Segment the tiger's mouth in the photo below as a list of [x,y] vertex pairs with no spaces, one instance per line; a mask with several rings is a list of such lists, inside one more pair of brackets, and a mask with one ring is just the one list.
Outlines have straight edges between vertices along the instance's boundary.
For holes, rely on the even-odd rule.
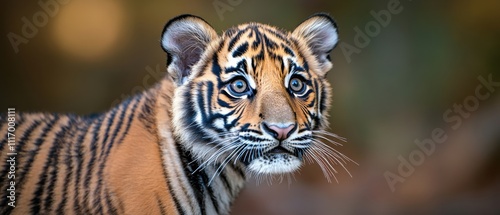
[[302,163],[302,158],[301,153],[297,150],[291,151],[282,146],[277,146],[264,153],[260,156],[253,159],[248,163],[248,169],[253,172],[260,174],[274,174],[289,173],[295,171],[301,167]]
[[267,152],[268,154],[272,154],[287,153],[293,155],[294,153],[288,150],[281,146],[278,146],[274,148]]

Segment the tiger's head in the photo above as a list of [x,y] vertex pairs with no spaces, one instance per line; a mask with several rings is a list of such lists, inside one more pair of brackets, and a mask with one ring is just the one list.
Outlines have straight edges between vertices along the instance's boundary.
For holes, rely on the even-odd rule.
[[219,36],[207,22],[197,16],[183,15],[175,18],[168,22],[162,34],[161,45],[168,55],[167,64],[168,76],[175,82],[176,86],[173,102],[173,124],[176,136],[191,153],[205,165],[217,164],[217,166],[238,165],[253,173],[262,174],[289,173],[296,170],[302,165],[304,158],[310,158],[325,166],[331,166],[328,159],[339,159],[343,157],[317,138],[330,139],[325,131],[327,111],[330,104],[330,86],[325,77],[332,66],[329,54],[336,45],[338,40],[337,27],[333,19],[325,14],[316,14],[304,21],[292,32],[287,32],[272,26],[258,23],[244,24],[228,29]]

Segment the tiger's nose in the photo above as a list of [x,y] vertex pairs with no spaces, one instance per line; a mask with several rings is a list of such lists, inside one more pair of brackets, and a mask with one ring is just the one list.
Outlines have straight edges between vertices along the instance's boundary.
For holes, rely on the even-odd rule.
[[292,132],[291,131],[295,128],[295,124],[292,124],[284,126],[277,125],[264,123],[263,126],[265,131],[270,134],[275,138],[281,141],[282,140],[284,140],[289,137]]

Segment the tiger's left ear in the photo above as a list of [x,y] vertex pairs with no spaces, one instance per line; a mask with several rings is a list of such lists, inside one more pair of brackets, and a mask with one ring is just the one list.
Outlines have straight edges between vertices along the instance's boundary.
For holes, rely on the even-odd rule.
[[214,29],[204,20],[199,17],[187,14],[185,14],[174,18],[167,23],[164,28],[161,39],[161,45],[164,51],[167,52],[167,67],[168,75],[171,76],[177,85],[181,85],[185,83],[192,71],[192,67],[200,60],[209,43],[216,39],[218,36]]
[[329,54],[334,49],[337,44],[338,40],[338,35],[337,26],[334,20],[328,15],[323,13],[319,13],[312,16],[303,22],[293,31],[292,35],[297,38],[304,40],[307,45],[319,64],[319,69],[322,71],[318,71],[323,77],[331,69],[332,65]]

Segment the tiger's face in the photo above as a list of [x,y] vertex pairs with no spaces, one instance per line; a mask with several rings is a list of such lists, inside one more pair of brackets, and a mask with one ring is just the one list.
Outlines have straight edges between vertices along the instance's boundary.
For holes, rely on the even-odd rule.
[[272,26],[256,23],[243,24],[225,31],[220,37],[203,19],[191,16],[181,16],[169,22],[165,28],[162,39],[162,46],[168,54],[168,73],[177,85],[173,103],[173,124],[176,136],[205,165],[215,164],[219,166],[232,165],[240,165],[254,173],[263,174],[287,173],[297,170],[303,162],[304,157],[315,159],[318,153],[324,153],[328,148],[315,138],[327,124],[326,118],[330,95],[330,87],[325,77],[332,65],[329,58],[329,52],[334,48],[338,39],[336,25],[330,17],[323,14],[310,17],[292,32],[285,32]]

